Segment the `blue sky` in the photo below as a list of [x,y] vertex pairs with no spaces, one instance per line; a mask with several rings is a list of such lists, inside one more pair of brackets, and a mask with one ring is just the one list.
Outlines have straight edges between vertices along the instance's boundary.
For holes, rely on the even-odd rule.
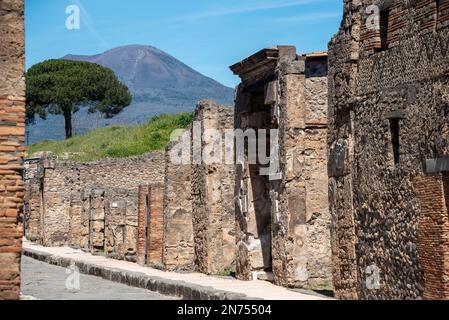
[[[342,0],[98,0],[25,0],[26,36],[26,51],[27,67],[49,58],[58,58],[68,54],[97,54],[118,46],[133,44],[152,45],[170,54],[200,72],[226,85],[233,87],[238,83],[238,78],[232,75],[228,67],[261,49],[275,45],[295,45],[299,52],[305,52],[326,50],[328,42],[339,26],[342,14]],[[79,30],[68,30],[65,26],[66,16],[66,7],[75,4],[81,8],[81,26]]]

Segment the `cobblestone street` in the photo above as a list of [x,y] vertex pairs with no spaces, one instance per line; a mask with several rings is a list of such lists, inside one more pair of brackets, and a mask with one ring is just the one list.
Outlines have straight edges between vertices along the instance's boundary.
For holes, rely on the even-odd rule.
[[98,277],[81,274],[79,278],[80,290],[68,290],[66,286],[67,279],[72,275],[66,272],[65,268],[60,267],[41,262],[28,257],[22,256],[22,283],[21,287],[22,295],[27,299],[62,300],[168,300],[173,298],[165,296],[146,290],[132,287],[102,279]]

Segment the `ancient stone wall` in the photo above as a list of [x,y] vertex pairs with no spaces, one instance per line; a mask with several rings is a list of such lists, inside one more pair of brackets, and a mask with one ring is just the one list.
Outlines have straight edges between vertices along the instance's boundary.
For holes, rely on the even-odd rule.
[[[380,9],[379,23],[373,32],[370,6],[373,1],[349,1],[344,4],[344,14],[342,26],[331,42],[329,53],[329,130],[328,137],[329,159],[329,194],[333,223],[332,241],[334,265],[334,283],[338,298],[385,299],[414,299],[423,297],[425,282],[417,248],[420,211],[412,180],[423,171],[424,159],[448,155],[448,122],[449,86],[447,74],[449,67],[449,57],[447,53],[449,38],[449,1],[420,0],[416,1],[374,1]],[[369,282],[378,277],[379,281]]]
[[22,242],[22,231],[21,218],[23,206],[24,188],[23,175],[24,139],[25,128],[24,55],[24,6],[22,0],[0,1],[0,134],[0,299],[18,299],[20,295],[20,261]]
[[[192,128],[192,150],[201,152],[197,157],[193,156],[192,171],[192,196],[193,222],[195,253],[195,263],[199,271],[209,274],[219,274],[235,269],[235,217],[234,202],[235,166],[233,161],[225,164],[225,130],[234,130],[234,109],[220,106],[212,101],[201,101],[195,111],[194,124]],[[218,139],[215,133],[219,135]]]
[[110,257],[135,261],[136,257],[138,217],[138,185],[152,181],[163,181],[164,160],[162,153],[151,153],[140,157],[133,157],[121,159],[107,159],[93,162],[83,163],[60,161],[48,154],[42,154],[40,158],[31,159],[28,163],[26,186],[26,209],[25,213],[26,235],[29,239],[36,241],[46,246],[61,246],[66,245],[91,251],[95,253],[103,253]]
[[[330,220],[327,204],[326,143],[327,109],[327,53],[320,53],[298,56],[294,47],[281,46],[276,48],[266,49],[231,67],[233,71],[241,77],[242,81],[237,90],[235,117],[235,128],[244,130],[255,129],[254,138],[261,139],[265,133],[268,139],[273,138],[271,149],[261,153],[271,153],[274,163],[265,163],[258,158],[256,163],[248,157],[248,144],[245,145],[245,157],[242,163],[237,162],[236,189],[237,242],[238,246],[237,261],[237,276],[247,280],[256,277],[269,280],[272,275],[276,284],[292,287],[331,287]],[[264,174],[271,164],[274,170]],[[259,129],[269,130],[264,132]]]

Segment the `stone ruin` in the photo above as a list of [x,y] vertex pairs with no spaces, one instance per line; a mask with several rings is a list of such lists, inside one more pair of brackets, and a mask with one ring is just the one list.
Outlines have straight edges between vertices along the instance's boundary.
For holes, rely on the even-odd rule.
[[[345,0],[342,26],[331,41],[329,52],[329,92],[328,159],[330,208],[332,216],[332,240],[333,276],[337,299],[448,299],[449,250],[447,220],[447,177],[449,94],[449,58],[448,54],[449,36],[449,0],[385,1],[355,1]],[[379,9],[380,19],[372,19],[373,4]]]
[[[230,67],[233,72],[243,80],[237,89],[235,105],[235,129],[241,129],[245,137],[249,129],[253,129],[254,135],[248,134],[248,141],[245,145],[245,156],[237,160],[236,175],[236,186],[237,254],[236,263],[237,277],[246,280],[255,278],[273,280],[276,284],[291,287],[331,287],[330,224],[327,201],[326,144],[327,122],[327,53],[297,55],[295,47],[279,46],[263,50]],[[279,160],[271,172],[265,173],[272,164],[260,159],[249,159],[248,152],[250,141],[267,134],[267,141],[274,136],[275,140],[270,151],[263,144],[257,146],[263,154],[271,153],[272,158]],[[272,147],[278,145],[278,151]]]
[[190,164],[177,164],[172,162],[170,157],[172,149],[177,143],[173,142],[167,146],[165,156],[165,176],[163,206],[164,241],[163,248],[163,256],[162,261],[165,269],[170,270],[194,270],[194,247],[193,234],[192,211],[191,176],[192,176]]
[[25,229],[25,236],[29,239],[45,246],[67,246],[78,248],[98,254],[104,254],[109,257],[137,261],[137,237],[139,198],[138,186],[151,180],[163,182],[163,174],[164,162],[163,155],[159,153],[152,153],[141,156],[121,159],[108,159],[84,163],[57,160],[51,153],[43,153],[34,158],[27,160],[26,190],[24,223]]
[[[235,219],[234,196],[235,167],[234,163],[230,164],[225,162],[226,147],[225,142],[227,129],[233,131],[234,123],[234,112],[232,108],[224,107],[210,101],[204,101],[199,104],[194,117],[194,124],[192,128],[192,179],[191,183],[192,191],[192,205],[195,257],[195,264],[200,272],[211,274],[222,274],[235,271]],[[219,131],[219,139],[210,133],[210,129]],[[217,141],[222,142],[214,146]],[[197,134],[200,139],[195,139]],[[211,148],[206,148],[208,144]]]
[[[195,112],[193,123],[179,139],[170,143],[163,154],[157,153],[125,159],[108,159],[85,163],[58,160],[45,153],[27,161],[25,226],[27,238],[46,246],[68,246],[169,271],[198,271],[209,274],[227,274],[235,272],[240,279],[250,280],[256,278],[272,281],[282,286],[297,287],[331,288],[331,279],[329,226],[330,220],[327,209],[327,185],[326,164],[327,54],[319,53],[297,56],[295,47],[280,47],[265,50],[231,68],[242,77],[242,83],[237,90],[236,110],[206,100],[199,103]],[[262,164],[236,164],[235,144],[243,141],[248,129],[266,129],[278,129],[280,166],[274,177],[261,175]],[[235,135],[236,129],[241,129],[242,135]]]
[[0,299],[18,299],[20,295],[20,261],[22,246],[22,232],[21,219],[23,207],[24,188],[23,177],[23,167],[25,128],[25,107],[24,60],[24,13],[23,0],[0,1],[0,138]]
[[[165,153],[165,179],[163,184],[151,184],[143,189],[148,191],[149,197],[140,211],[139,234],[143,235],[138,251],[143,252],[140,259],[141,263],[168,270],[196,270],[210,274],[219,274],[234,270],[235,251],[234,186],[234,165],[224,165],[220,163],[203,163],[202,158],[203,152],[206,152],[207,129],[217,129],[223,136],[226,129],[233,129],[233,110],[219,105],[212,101],[200,101],[195,112],[194,122],[187,131],[185,150],[177,150],[181,141],[169,143]],[[179,152],[184,152],[186,163],[174,163],[171,158]],[[149,258],[145,259],[145,251]]]
[[[169,163],[168,154],[175,144],[146,164],[135,159],[109,160],[114,170],[103,170],[99,164],[71,164],[46,157],[29,160],[24,194],[23,170],[25,102],[23,76],[24,68],[23,0],[0,1],[0,184],[0,298],[17,299],[20,293],[20,263],[23,197],[27,196],[24,222],[27,237],[46,245],[66,245],[169,270],[195,269],[212,274],[235,270],[240,279],[266,279],[287,287],[329,287],[331,270],[336,297],[342,299],[449,299],[449,229],[448,206],[449,193],[448,116],[449,105],[448,78],[449,0],[384,1],[344,0],[344,16],[340,29],[330,42],[329,59],[322,53],[298,55],[293,47],[281,46],[263,50],[230,68],[243,80],[237,89],[234,114],[210,102],[203,103],[196,113],[200,133],[218,125],[223,128],[274,130],[279,147],[268,151],[278,155],[279,163],[253,162],[247,157],[239,158],[236,167],[197,163],[190,165]],[[136,169],[127,175],[122,172],[125,165]],[[373,8],[379,8],[380,19],[373,19]],[[268,132],[256,131],[256,137]],[[194,140],[192,150],[199,147]]]

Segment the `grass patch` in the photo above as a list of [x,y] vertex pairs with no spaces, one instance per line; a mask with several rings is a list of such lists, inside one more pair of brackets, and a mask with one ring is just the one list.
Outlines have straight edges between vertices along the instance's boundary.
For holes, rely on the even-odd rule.
[[187,128],[193,119],[193,113],[181,113],[173,115],[161,115],[154,117],[145,124],[133,126],[113,126],[94,130],[84,135],[79,135],[67,140],[59,141],[44,141],[27,147],[27,156],[30,156],[36,152],[45,151],[50,151],[60,157],[67,153],[76,154],[69,159],[77,161],[89,161],[98,160],[104,158],[117,158],[141,155],[145,153],[164,149],[170,139],[170,135],[174,129],[178,129]]

